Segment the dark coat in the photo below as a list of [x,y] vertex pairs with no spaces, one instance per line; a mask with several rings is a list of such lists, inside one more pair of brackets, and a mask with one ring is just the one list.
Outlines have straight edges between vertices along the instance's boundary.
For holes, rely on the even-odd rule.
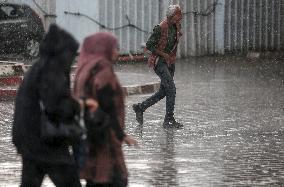
[[89,180],[99,184],[112,184],[116,187],[123,187],[127,186],[128,174],[124,158],[122,147],[123,140],[125,136],[124,130],[125,124],[125,111],[123,90],[113,69],[113,51],[118,48],[118,44],[117,40],[112,34],[104,32],[100,32],[85,38],[81,48],[74,84],[74,95],[79,98],[82,97],[92,98],[98,101],[99,107],[96,112],[96,113],[101,109],[109,119],[104,121],[107,127],[102,131],[96,130],[99,128],[95,128],[98,124],[94,123],[90,120],[86,125],[88,132],[88,157],[85,165],[80,172],[81,178]]
[[18,92],[15,104],[15,109],[12,133],[12,140],[18,152],[22,157],[46,162],[64,164],[74,164],[74,158],[70,155],[67,143],[63,141],[52,145],[48,144],[41,139],[40,134],[40,117],[41,111],[40,109],[39,100],[42,100],[46,108],[47,113],[51,120],[56,121],[63,121],[67,122],[71,120],[75,114],[79,112],[79,104],[71,97],[70,90],[70,77],[71,63],[75,56],[79,44],[74,40],[72,36],[55,26],[52,26],[40,46],[40,58],[31,68],[26,74]]

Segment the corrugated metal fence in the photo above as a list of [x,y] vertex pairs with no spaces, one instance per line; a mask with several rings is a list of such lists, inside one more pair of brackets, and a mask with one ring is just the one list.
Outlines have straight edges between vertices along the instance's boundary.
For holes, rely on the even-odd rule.
[[[178,55],[182,57],[191,56],[196,56],[219,53],[238,52],[246,52],[249,50],[278,50],[284,47],[284,0],[190,0],[166,0],[162,1],[154,0],[99,0],[100,21],[107,25],[114,27],[128,23],[126,17],[127,14],[131,22],[146,31],[150,32],[154,25],[158,24],[164,17],[166,9],[169,4],[180,4],[185,14],[182,25],[184,35],[180,43]],[[128,27],[114,32],[119,38],[122,48],[125,52],[130,51],[135,52],[140,51],[140,43],[145,42],[149,34],[141,32],[136,29]]]
[[137,53],[142,52],[141,43],[145,43],[154,26],[160,23],[161,20],[165,18],[165,13],[169,4],[180,4],[184,14],[184,18],[182,23],[183,37],[179,43],[178,57],[197,56],[219,53],[219,54],[241,52],[245,53],[250,50],[279,50],[284,48],[284,0],[79,0],[67,0],[63,1],[47,0],[9,0],[15,2],[27,2],[38,10],[38,7],[34,6],[34,2],[38,2],[47,13],[54,13],[57,15],[56,22],[60,25],[67,29],[81,42],[86,35],[102,30],[107,30],[113,32],[119,39],[123,53]]
[[159,23],[159,1],[147,0],[99,0],[99,17],[100,22],[109,27],[114,28],[129,24],[129,23],[135,25],[143,30],[142,32],[136,28],[132,27],[127,27],[123,28],[113,31],[117,37],[118,36],[122,51],[127,53],[130,52],[135,53],[141,51],[141,43],[145,42],[154,25]]
[[284,47],[284,26],[284,0],[227,0],[225,6],[225,52],[232,52],[239,51],[244,52],[250,50],[278,50]]

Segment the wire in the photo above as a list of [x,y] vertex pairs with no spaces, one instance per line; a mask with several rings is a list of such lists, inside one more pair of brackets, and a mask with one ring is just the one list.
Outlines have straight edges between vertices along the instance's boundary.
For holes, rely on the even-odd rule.
[[35,1],[37,0],[33,0],[33,2],[36,6],[44,15],[48,15],[48,13]]
[[37,0],[33,0],[33,2],[38,9],[42,12],[44,17],[57,17],[56,14],[50,14],[41,7],[36,1]]
[[189,14],[193,14],[195,16],[203,16],[205,17],[210,15],[214,12],[216,11],[216,7],[221,4],[217,1],[219,0],[216,0],[212,5],[208,6],[206,10],[204,11],[199,11],[201,12],[195,11],[191,11],[183,13],[185,15]]
[[[130,20],[128,15],[125,15],[125,17],[128,23],[124,25],[116,27],[110,27],[103,24],[91,17],[85,14],[78,12],[74,12],[64,11],[65,15],[66,14],[77,16],[81,16],[86,18],[92,21],[98,25],[100,26],[100,28],[112,31],[114,31],[126,28],[128,27],[133,28],[137,30],[146,34],[153,33],[148,31],[147,31],[131,23],[131,20]],[[191,11],[183,13],[185,15],[192,14],[195,16],[208,16],[217,10],[216,9],[217,5],[220,5],[220,3],[218,3],[218,0],[216,0],[213,4],[207,7],[206,10],[198,12],[199,11]],[[49,16],[55,16],[56,18],[56,15],[51,15],[46,12],[36,1],[37,0],[33,0],[33,2],[36,6],[46,17]]]
[[78,16],[86,17],[88,19],[92,21],[98,25],[103,29],[109,30],[113,31],[121,29],[128,27],[131,27],[140,31],[146,34],[150,33],[149,32],[131,23],[130,19],[129,19],[128,15],[125,15],[126,18],[128,22],[129,23],[118,27],[110,27],[105,25],[101,23],[89,16],[85,14],[78,12],[74,12],[64,11],[65,14],[73,15]]
[[[92,21],[98,25],[100,26],[100,28],[108,30],[113,31],[121,29],[128,27],[131,27],[146,34],[152,33],[141,28],[131,23],[131,22],[128,15],[125,15],[125,17],[128,22],[129,23],[121,26],[115,27],[109,27],[103,24],[89,16],[85,14],[78,12],[74,12],[64,11],[65,15],[66,14],[77,16],[81,16],[86,18]],[[218,5],[220,5],[220,3],[218,3],[218,0],[216,0],[212,5],[208,6],[206,10],[198,12],[197,11],[193,11],[182,13],[185,15],[190,14],[194,14],[194,16],[208,16],[212,14],[212,13],[216,11],[217,4]]]

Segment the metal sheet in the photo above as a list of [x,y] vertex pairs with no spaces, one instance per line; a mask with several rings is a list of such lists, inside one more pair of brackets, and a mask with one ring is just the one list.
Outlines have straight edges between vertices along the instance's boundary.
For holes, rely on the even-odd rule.
[[[179,4],[185,14],[182,23],[182,27],[183,37],[181,38],[178,50],[178,57],[198,56],[215,54],[232,53],[245,53],[250,50],[278,50],[284,48],[284,0],[198,0],[97,0],[45,0],[36,0],[36,2],[49,12],[52,7],[56,7],[57,23],[68,30],[82,43],[83,38],[90,34],[101,30],[113,32],[118,37],[122,53],[138,53],[142,52],[141,43],[146,42],[154,26],[160,23],[165,17],[166,10],[169,4]],[[147,32],[142,32],[132,27],[125,27],[121,29],[111,31],[100,27],[93,21],[95,20],[107,27],[114,28],[129,24],[126,15],[129,17],[130,23]],[[19,2],[29,4],[40,13],[42,12],[34,5],[33,0],[11,0],[8,2]],[[70,15],[64,14],[65,11],[81,13],[90,17]],[[214,2],[218,2],[215,9],[211,12]],[[211,13],[207,15],[201,15],[198,13],[207,13]],[[56,2],[56,5],[49,4]]]
[[283,0],[225,0],[225,10],[226,14],[225,19],[225,52],[242,52],[244,53],[250,50],[256,50],[260,51],[267,50],[278,50],[282,47],[283,49],[283,43],[281,44],[282,39],[280,38],[283,34],[284,30],[282,25],[284,20],[282,15],[284,14]]

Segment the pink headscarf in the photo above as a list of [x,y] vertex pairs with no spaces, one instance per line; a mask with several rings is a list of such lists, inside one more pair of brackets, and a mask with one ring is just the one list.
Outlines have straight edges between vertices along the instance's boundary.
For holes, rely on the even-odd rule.
[[99,32],[97,33],[92,35],[86,38],[85,39],[82,46],[79,57],[78,61],[78,65],[76,71],[75,83],[74,88],[74,93],[76,97],[80,97],[82,92],[84,88],[85,83],[90,75],[90,71],[97,63],[101,61],[108,62],[112,63],[112,55],[113,49],[117,48],[118,46],[118,42],[115,36],[114,37],[111,33],[103,32]]
[[[116,76],[112,66],[112,53],[114,48],[118,47],[118,43],[115,37],[108,33],[97,33],[86,38],[83,44],[78,61],[78,67],[76,71],[75,84],[74,88],[75,94],[74,92],[76,98],[83,96],[84,92],[85,82],[88,80],[91,69],[96,65],[98,65],[98,70],[96,71],[96,75],[92,83],[92,90],[87,97],[92,97],[97,100],[96,93],[105,86],[110,85],[115,93],[113,97],[108,99],[113,99],[115,106],[117,118],[122,129],[124,128],[125,113],[123,91]],[[110,142],[114,149],[110,149],[109,146],[102,146],[99,150],[95,152],[96,156],[88,156],[87,158],[85,167],[80,171],[81,178],[89,180],[94,180],[98,183],[113,183],[113,172],[117,171],[112,169],[117,167],[123,183],[127,184],[127,169],[125,164],[121,146],[122,142],[118,140],[113,130],[111,130]],[[89,142],[89,147],[91,151],[96,145]]]

